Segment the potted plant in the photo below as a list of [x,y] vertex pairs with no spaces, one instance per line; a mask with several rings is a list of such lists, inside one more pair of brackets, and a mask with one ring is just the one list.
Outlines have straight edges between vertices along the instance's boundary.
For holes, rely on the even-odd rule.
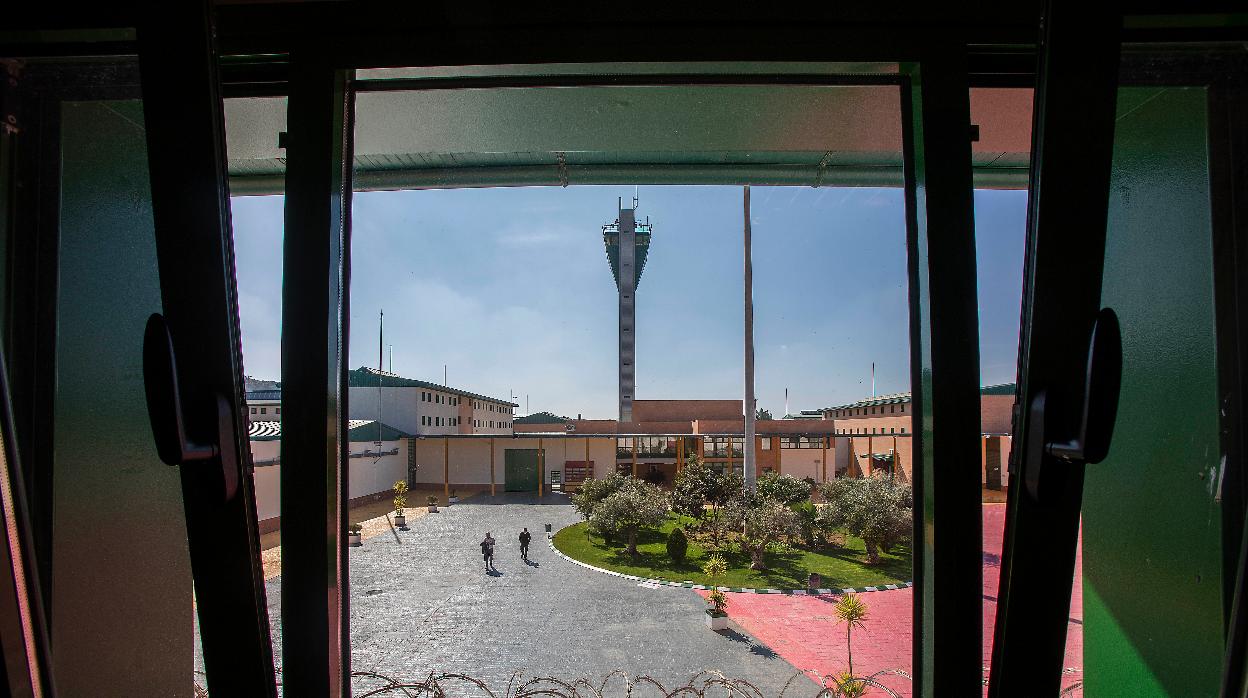
[[714,631],[727,629],[727,614],[725,610],[727,603],[727,598],[724,592],[720,590],[715,582],[716,578],[727,572],[727,563],[720,554],[713,554],[703,566],[703,573],[709,580],[711,589],[706,598],[708,605],[705,611],[707,627]]
[[457,494],[455,489],[451,489],[449,493],[448,502],[448,506],[457,503],[458,499]]
[[393,488],[394,496],[392,501],[395,508],[395,526],[402,530],[407,530],[404,512],[406,504],[406,495],[408,488],[406,481],[401,480],[395,482]]
[[427,498],[428,508],[429,513],[437,513],[438,511],[437,503],[438,501],[437,497],[433,495],[429,495]]
[[348,528],[348,535],[349,545],[352,547],[358,547],[362,546],[362,525],[359,523],[351,523]]

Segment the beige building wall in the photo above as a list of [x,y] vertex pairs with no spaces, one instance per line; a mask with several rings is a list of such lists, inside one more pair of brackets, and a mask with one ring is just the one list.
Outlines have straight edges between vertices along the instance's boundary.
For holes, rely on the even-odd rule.
[[[452,486],[465,486],[475,490],[488,489],[490,482],[490,439],[440,439],[434,438],[416,439],[417,483],[423,486],[439,486],[444,484],[444,445],[449,447],[449,481]],[[550,484],[553,469],[565,473],[567,461],[585,461],[586,438],[567,437],[509,437],[494,439],[494,481],[498,491],[503,491],[505,479],[506,450],[536,450],[540,446],[545,453],[544,482]],[[590,458],[594,463],[594,477],[605,477],[613,470],[615,462],[615,438],[588,438]]]
[[[780,473],[800,478],[810,477],[819,482],[823,482],[823,465],[824,449],[782,449],[778,451],[780,455]],[[832,449],[827,450],[829,461],[834,457]],[[833,471],[829,467],[828,477],[832,477]]]

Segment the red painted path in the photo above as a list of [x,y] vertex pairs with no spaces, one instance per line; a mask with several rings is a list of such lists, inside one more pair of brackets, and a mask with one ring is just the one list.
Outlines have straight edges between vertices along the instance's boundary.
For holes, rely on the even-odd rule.
[[[831,609],[837,596],[799,596],[752,594],[729,594],[729,616],[744,630],[799,669],[812,670],[821,676],[839,673],[847,668],[845,627],[837,624]],[[913,589],[862,593],[870,610],[866,627],[853,632],[853,661],[855,675],[869,675],[879,670],[898,669],[910,673],[911,665]],[[983,653],[986,679],[991,652],[991,638],[995,619],[1005,508],[1004,504],[984,503]],[[1071,618],[1067,637],[1064,688],[1082,679],[1082,628],[1081,545],[1074,577]],[[880,678],[881,682],[907,697],[913,692],[908,678],[893,675]],[[868,695],[882,695],[879,690]]]

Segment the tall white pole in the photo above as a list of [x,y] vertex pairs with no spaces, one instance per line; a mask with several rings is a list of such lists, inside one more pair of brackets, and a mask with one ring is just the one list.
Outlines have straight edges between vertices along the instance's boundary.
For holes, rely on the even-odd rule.
[[744,247],[744,333],[745,395],[744,481],[746,492],[754,492],[756,480],[755,433],[756,407],[754,377],[753,308],[752,299],[752,235],[750,193],[750,186],[746,184],[743,191],[743,201],[744,223],[743,229]]

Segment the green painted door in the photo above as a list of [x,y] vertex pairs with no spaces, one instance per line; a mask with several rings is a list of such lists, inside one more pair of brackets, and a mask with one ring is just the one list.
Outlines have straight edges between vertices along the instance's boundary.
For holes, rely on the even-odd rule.
[[538,449],[507,449],[505,453],[505,492],[523,492],[536,491],[538,487]]
[[1084,687],[1087,696],[1212,696],[1218,693],[1223,647],[1222,515],[1217,487],[1220,456],[1209,165],[1208,95],[1205,88],[1128,87],[1119,91],[1101,305],[1115,309],[1122,324],[1123,376],[1119,410],[1109,458],[1086,469],[1083,510]]

